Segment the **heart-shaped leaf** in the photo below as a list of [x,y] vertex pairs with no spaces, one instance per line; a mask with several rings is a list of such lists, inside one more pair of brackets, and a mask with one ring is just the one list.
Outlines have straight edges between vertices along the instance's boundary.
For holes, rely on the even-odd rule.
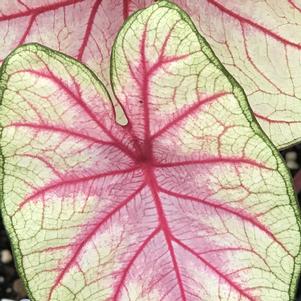
[[[292,0],[279,2],[275,0],[255,2],[251,0],[236,1],[224,0],[175,0],[176,3],[189,12],[202,35],[207,39],[214,51],[225,66],[244,88],[256,117],[265,132],[277,147],[282,148],[301,141],[301,114],[300,105],[301,93],[300,60],[301,46],[300,42],[301,14],[301,6]],[[55,0],[15,1],[8,0],[0,2],[0,62],[13,48],[26,42],[37,42],[70,55],[88,65],[105,84],[109,84],[109,60],[112,44],[118,31],[124,20],[132,12],[153,2],[149,0]]]
[[125,127],[116,124],[108,93],[93,73],[74,59],[36,44],[20,47],[7,58],[2,67],[1,93],[2,101],[0,116],[2,131],[1,143],[4,176],[2,210],[6,226],[9,231],[18,265],[32,301],[107,300],[150,300],[210,301],[215,300],[281,301],[293,299],[300,268],[300,218],[289,175],[277,151],[253,119],[244,92],[218,61],[187,15],[176,6],[166,1],[161,1],[135,14],[124,24],[113,46],[111,65],[112,89],[123,107],[127,120]]

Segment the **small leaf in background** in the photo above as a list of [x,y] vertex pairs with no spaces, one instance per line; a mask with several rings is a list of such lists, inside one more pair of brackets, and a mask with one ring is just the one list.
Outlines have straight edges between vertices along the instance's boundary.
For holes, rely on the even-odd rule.
[[[222,63],[239,82],[244,89],[257,119],[265,132],[278,148],[283,148],[301,141],[301,89],[300,65],[301,55],[301,5],[294,1],[265,1],[241,0],[237,1],[223,0],[175,0],[178,4],[190,14],[200,32],[207,40]],[[66,0],[62,1],[52,0],[21,1],[1,0],[0,5],[0,61],[17,46],[30,42],[37,42],[70,55],[88,65],[99,77],[105,84],[109,84],[109,61],[112,44],[120,27],[129,14],[152,3],[152,0]],[[117,103],[113,99],[114,105],[118,108]]]
[[36,42],[63,52],[87,64],[105,83],[109,83],[109,62],[112,44],[118,31],[129,14],[151,3],[151,0],[144,1],[138,0],[131,1],[117,0],[50,0],[20,1],[2,0],[0,3],[0,62],[15,48],[25,43]]
[[77,61],[63,54],[37,44],[23,46],[14,51],[2,65],[1,93],[2,101],[0,116],[2,130],[1,143],[4,175],[2,210],[4,221],[10,236],[20,273],[27,287],[31,301],[104,300],[168,300],[195,301],[229,300],[274,301],[293,300],[300,269],[300,218],[289,174],[278,152],[255,122],[242,89],[218,61],[205,40],[198,33],[190,19],[181,9],[167,1],[160,1],[146,9],[136,13],[124,24],[116,39],[112,52],[111,74],[112,90],[122,105],[127,122],[123,127],[115,122],[112,104],[104,86],[90,70]]
[[177,0],[179,4],[190,13],[200,32],[206,39],[219,59],[227,69],[240,83],[247,95],[254,114],[265,132],[278,148],[284,148],[301,141],[301,78],[300,74],[301,66],[301,2],[293,0],[285,1],[279,1],[275,0],[267,1],[242,0],[238,1],[224,0]]

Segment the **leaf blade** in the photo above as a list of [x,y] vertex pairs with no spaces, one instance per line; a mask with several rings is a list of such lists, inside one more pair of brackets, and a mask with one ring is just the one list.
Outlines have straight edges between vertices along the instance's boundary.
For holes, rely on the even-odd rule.
[[[189,17],[176,6],[166,1],[160,1],[130,18],[120,31],[113,49],[112,74],[113,90],[123,107],[129,123],[123,128],[115,124],[110,100],[104,88],[90,71],[76,61],[38,45],[25,46],[9,57],[3,67],[1,119],[3,130],[1,142],[5,164],[3,212],[6,211],[5,223],[10,230],[14,246],[22,251],[19,263],[24,269],[33,300],[83,300],[90,298],[121,300],[195,300],[200,297],[206,300],[281,300],[293,297],[300,268],[300,218],[289,176],[281,157],[254,120],[243,91],[216,59],[206,42],[199,35]],[[61,189],[61,182],[53,182],[53,177],[61,175],[75,185]],[[11,128],[29,120],[37,124],[36,129]],[[56,130],[56,145],[45,131],[45,119],[51,124],[46,129]],[[20,160],[17,155],[22,146],[26,151],[26,160]],[[59,154],[63,160],[57,160],[55,148],[63,147]],[[35,71],[23,76],[28,64]],[[32,105],[20,108],[20,100]],[[43,110],[50,99],[53,105]],[[75,175],[82,185],[74,184]],[[96,181],[91,180],[98,175],[102,177]],[[36,267],[32,262],[42,262]],[[45,72],[53,79],[45,78]]]
[[[244,93],[237,83],[220,64],[205,41],[200,37],[198,37],[202,52],[196,48],[190,47],[191,53],[201,57],[195,60],[198,70],[201,70],[199,76],[203,81],[209,77],[208,81],[217,83],[212,79],[221,77],[221,72],[227,78],[224,83],[214,86],[217,97],[211,95],[210,85],[200,84],[190,76],[189,81],[191,86],[199,88],[206,96],[202,108],[202,101],[198,103],[198,97],[200,93],[194,91],[196,97],[191,97],[191,94],[182,94],[182,103],[176,99],[174,91],[170,91],[174,82],[183,82],[183,80],[177,81],[175,74],[185,75],[185,68],[180,64],[173,68],[171,60],[171,65],[162,67],[162,77],[148,78],[149,84],[146,90],[151,91],[146,98],[144,89],[148,85],[142,83],[143,79],[150,75],[144,71],[152,72],[159,65],[158,61],[162,58],[162,53],[156,49],[168,49],[167,41],[171,35],[176,38],[171,44],[175,51],[169,50],[172,57],[183,55],[182,50],[194,43],[186,41],[186,45],[182,47],[177,44],[177,37],[186,37],[184,33],[196,33],[196,29],[186,15],[178,18],[186,21],[191,28],[191,32],[183,25],[177,34],[174,24],[176,17],[169,17],[174,23],[170,24],[164,18],[162,23],[160,17],[156,15],[157,19],[151,21],[151,12],[144,19],[137,14],[137,21],[142,29],[135,27],[135,31],[131,28],[131,22],[124,26],[119,34],[122,38],[117,37],[115,47],[120,51],[116,54],[118,67],[114,68],[112,77],[113,89],[128,116],[129,123],[132,127],[137,137],[144,137],[144,141],[150,139],[153,144],[153,156],[152,161],[154,166],[159,167],[156,176],[169,186],[173,187],[178,194],[187,186],[187,191],[192,191],[197,185],[194,180],[201,175],[205,178],[211,174],[218,178],[216,182],[221,184],[215,189],[219,190],[231,182],[228,178],[240,177],[249,183],[249,177],[245,169],[250,168],[243,165],[253,165],[254,169],[249,170],[257,179],[261,178],[263,182],[267,183],[265,176],[273,177],[276,169],[283,164],[282,159],[278,157],[275,150],[269,141],[263,134],[252,116]],[[196,166],[189,168],[191,175],[182,165],[175,172],[175,166],[182,160],[188,164],[195,163],[199,160],[205,167],[199,168],[197,176]],[[239,116],[238,110],[245,114],[245,121],[237,120],[235,126],[231,125],[231,114]],[[251,197],[245,204],[238,198],[240,209],[248,207],[248,202],[260,207],[260,203]],[[267,233],[265,228],[259,225],[266,222],[262,220],[254,223],[272,239],[277,241],[272,232]],[[213,125],[207,129],[200,124],[210,124],[210,119],[218,122],[222,129],[214,129]],[[147,112],[152,114],[150,118],[145,117],[145,108],[138,103],[138,99],[148,102]],[[203,75],[201,68],[207,68],[204,57],[212,64],[207,73],[213,77]],[[185,60],[186,65],[193,71],[193,57],[190,62],[188,56],[184,55],[181,59]],[[265,151],[265,155],[261,158],[260,153],[268,144],[270,155]],[[214,173],[206,164],[214,166],[219,161],[220,168],[215,167]],[[153,25],[160,34],[153,34],[153,27],[148,28],[148,22]],[[282,182],[290,181],[287,176],[281,176],[278,180]],[[227,109],[231,113],[223,115],[219,106]],[[184,116],[189,111],[188,119],[193,119],[190,124],[186,123]],[[135,37],[141,37],[140,44],[131,36],[135,32]],[[262,215],[259,211],[253,210],[251,216]],[[207,180],[200,184],[199,188],[208,186]],[[285,255],[286,251],[283,244],[278,240],[279,244]],[[148,66],[145,62],[145,51],[148,51]],[[210,152],[218,154],[217,158],[210,158]],[[267,170],[266,175],[261,175],[258,169]],[[180,111],[179,115],[173,114],[173,107]],[[253,222],[251,217],[246,214],[245,219],[249,222]],[[169,166],[171,171],[167,172],[168,168],[164,169],[164,172],[159,169],[165,166]],[[164,109],[164,103],[169,105],[168,114]],[[198,150],[202,149],[202,156],[197,152],[193,152],[194,148]],[[162,7],[169,7],[169,3],[161,2]],[[150,33],[148,38],[145,34],[146,27]],[[237,213],[235,208],[231,208],[232,215]],[[281,174],[286,174],[285,168],[281,168]],[[132,49],[140,49],[140,52],[133,53]],[[161,12],[164,17],[168,16],[168,12]],[[266,191],[273,191],[272,184]],[[173,121],[168,123],[169,113]],[[298,209],[290,212],[298,215]],[[199,241],[199,245],[207,245],[203,241]],[[195,189],[197,197],[201,190]],[[175,150],[167,155],[168,149]],[[229,176],[223,171],[228,168]],[[188,228],[190,223],[187,223],[183,228]],[[290,206],[290,200],[284,206]],[[243,155],[236,157],[236,152]],[[160,185],[159,191],[163,189],[167,190]],[[271,195],[267,198],[273,199],[275,197]],[[291,299],[295,293],[290,292]],[[218,298],[210,296],[209,300]],[[233,142],[241,140],[237,145]],[[158,87],[158,93],[153,91]],[[244,135],[245,139],[237,136]],[[139,91],[132,94],[132,90]],[[137,103],[134,107],[130,103]],[[233,149],[226,145],[231,144]],[[157,41],[152,37],[156,35]],[[183,102],[184,109],[180,107]],[[210,111],[216,112],[214,116]],[[125,79],[126,74],[131,74]],[[183,134],[179,133],[179,127]],[[185,182],[194,183],[190,185]],[[212,135],[213,130],[216,136]],[[166,33],[165,37],[160,37]],[[124,71],[127,67],[129,71]],[[148,130],[143,132],[143,128]],[[120,44],[117,43],[120,38]],[[293,193],[291,189],[291,198]],[[208,97],[209,101],[205,102]],[[222,160],[225,165],[221,164]],[[171,216],[175,215],[174,211]],[[268,227],[272,227],[269,223]]]

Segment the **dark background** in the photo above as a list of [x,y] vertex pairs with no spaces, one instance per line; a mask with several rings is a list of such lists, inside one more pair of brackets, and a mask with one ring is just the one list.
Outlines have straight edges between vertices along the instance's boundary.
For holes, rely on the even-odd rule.
[[[0,219],[0,301],[4,298],[18,301],[26,297],[26,293],[22,284],[19,278],[15,268],[14,262],[11,256],[11,251],[9,241],[4,228],[1,218]],[[288,165],[293,177],[301,168],[301,144],[300,144],[281,152]],[[301,301],[301,282],[297,293],[297,297],[296,301]],[[298,195],[299,205],[301,202],[301,192]]]

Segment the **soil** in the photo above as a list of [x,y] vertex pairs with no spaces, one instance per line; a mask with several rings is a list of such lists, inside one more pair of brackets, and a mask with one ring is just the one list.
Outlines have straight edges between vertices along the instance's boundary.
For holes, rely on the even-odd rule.
[[[5,230],[2,221],[0,217],[0,301],[17,301],[21,300],[26,297],[26,293],[23,286],[21,281],[17,273],[11,253],[10,244]],[[290,169],[293,177],[301,168],[301,144],[281,152],[288,165]],[[301,301],[301,280],[299,286],[296,301]],[[301,192],[298,196],[299,204],[301,203]]]
[[24,289],[23,285],[17,273],[13,259],[11,254],[11,250],[8,238],[1,219],[0,220],[0,300],[4,301],[13,300],[11,301],[20,300],[26,297],[26,293]]

